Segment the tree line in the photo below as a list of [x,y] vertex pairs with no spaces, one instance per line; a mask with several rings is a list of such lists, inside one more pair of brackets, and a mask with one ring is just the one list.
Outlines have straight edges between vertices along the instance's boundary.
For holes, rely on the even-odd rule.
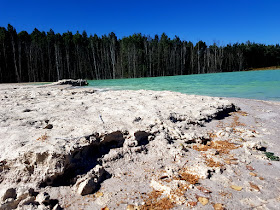
[[74,34],[68,31],[62,34],[56,33],[51,29],[47,32],[41,31],[35,28],[31,35],[25,31],[17,33],[15,28],[9,24],[7,27],[0,27],[0,82],[31,82],[54,81],[65,78],[106,79],[125,78],[148,77],[195,74],[221,72],[226,72],[247,70],[251,68],[257,68],[280,65],[280,48],[279,44],[273,45],[260,44],[251,42],[230,44],[220,47],[217,43],[207,46],[205,42],[200,41],[195,44],[189,41],[182,40],[177,36],[171,40],[164,32],[161,36],[155,35],[154,37],[143,35],[140,33],[118,39],[115,33],[111,33],[100,37],[95,34],[89,36],[84,30],[81,34],[78,32]]

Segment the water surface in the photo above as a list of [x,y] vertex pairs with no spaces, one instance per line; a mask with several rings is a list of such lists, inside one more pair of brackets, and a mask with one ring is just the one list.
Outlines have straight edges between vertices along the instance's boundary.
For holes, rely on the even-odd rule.
[[142,89],[149,90],[156,90],[160,91],[165,90],[174,91],[189,94],[203,95],[223,97],[234,97],[254,99],[280,101],[280,70],[265,70],[263,71],[250,71],[206,74],[177,76],[155,77],[141,78],[105,80],[89,80],[89,85],[98,88],[116,90],[138,90]]

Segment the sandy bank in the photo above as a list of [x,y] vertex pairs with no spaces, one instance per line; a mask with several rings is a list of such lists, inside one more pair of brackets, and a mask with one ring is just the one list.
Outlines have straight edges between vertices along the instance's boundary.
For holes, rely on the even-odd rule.
[[10,85],[0,85],[0,133],[1,137],[0,152],[0,189],[1,209],[13,208],[24,209],[49,209],[62,207],[68,209],[99,209],[107,207],[111,209],[159,209],[178,208],[217,209],[225,208],[230,209],[261,208],[275,209],[279,204],[280,195],[279,172],[279,161],[271,161],[264,155],[264,150],[280,155],[279,146],[279,127],[280,103],[241,99],[224,99],[211,97],[187,95],[172,92],[138,91],[118,91],[96,92],[90,88],[72,88],[68,86],[44,86]]

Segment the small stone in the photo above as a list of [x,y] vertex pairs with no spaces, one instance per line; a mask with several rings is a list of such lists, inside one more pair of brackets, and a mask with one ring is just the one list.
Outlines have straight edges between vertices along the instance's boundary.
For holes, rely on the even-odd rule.
[[109,208],[107,207],[105,207],[100,210],[109,210]]
[[53,125],[52,124],[48,124],[44,129],[52,129],[53,127]]
[[36,197],[36,201],[42,204],[47,205],[49,204],[50,200],[50,195],[46,192],[42,192],[44,193],[39,193]]
[[250,172],[249,174],[252,176],[256,177],[258,175],[256,173]]
[[215,210],[223,210],[224,209],[222,204],[218,203],[217,203],[213,205],[214,209]]
[[264,180],[264,178],[263,177],[259,177],[260,180]]
[[137,117],[132,121],[134,122],[138,122],[142,120],[141,117]]
[[249,182],[249,183],[252,189],[253,188],[255,190],[260,191],[260,188],[256,185],[251,182]]
[[254,171],[255,170],[252,166],[248,165],[245,167],[250,171]]
[[241,191],[243,188],[244,187],[233,185],[231,185],[231,188],[237,191]]
[[75,186],[77,190],[77,193],[83,196],[84,195],[90,194],[95,192],[100,183],[103,178],[104,173],[105,171],[103,167],[99,165],[97,165],[91,170],[83,177],[77,180]]
[[91,177],[90,179],[88,179],[79,184],[79,186],[77,192],[79,194],[83,196],[84,195],[86,195],[92,193],[94,190],[95,192],[96,186],[97,188],[97,183],[95,182],[94,181]]
[[9,198],[16,199],[17,195],[16,190],[15,188],[11,188],[7,189],[7,190],[4,195],[2,199],[4,201]]
[[199,197],[198,200],[203,206],[208,204],[209,200],[208,199],[203,197]]

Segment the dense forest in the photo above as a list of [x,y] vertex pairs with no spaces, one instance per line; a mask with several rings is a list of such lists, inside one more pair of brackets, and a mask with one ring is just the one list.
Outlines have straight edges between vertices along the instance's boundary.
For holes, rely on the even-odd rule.
[[36,29],[30,34],[25,31],[17,32],[13,26],[9,25],[6,27],[0,27],[0,82],[23,82],[54,81],[66,78],[102,79],[119,78],[149,77],[175,75],[181,75],[220,72],[240,71],[255,68],[280,65],[280,48],[279,44],[273,45],[267,45],[248,42],[244,43],[227,44],[226,46],[220,46],[215,43],[211,45],[207,46],[205,42],[200,41],[195,44],[191,42],[182,40],[178,37],[171,39],[164,33],[159,36],[152,37],[140,34],[134,34],[130,36],[119,39],[113,32],[107,35],[100,37],[96,35],[89,35],[85,32],[73,34],[69,31],[62,34],[49,30],[48,32],[40,31]]

